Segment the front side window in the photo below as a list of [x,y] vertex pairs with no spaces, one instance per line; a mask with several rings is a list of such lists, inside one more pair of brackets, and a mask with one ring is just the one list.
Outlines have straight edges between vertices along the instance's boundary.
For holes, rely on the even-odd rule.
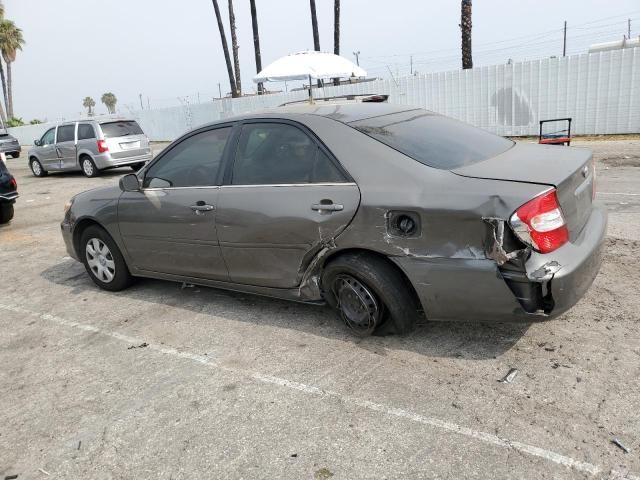
[[52,128],[45,132],[41,139],[41,145],[50,145],[54,143],[55,133],[55,128]]
[[95,139],[96,137],[93,126],[89,124],[79,124],[78,127],[78,140]]
[[248,124],[243,126],[235,158],[231,184],[239,185],[305,184],[309,183],[344,182],[345,178],[329,158],[311,138],[299,128],[287,124],[265,123],[263,124]]
[[75,125],[66,125],[58,127],[57,139],[57,143],[67,142],[70,141],[74,141],[74,135]]
[[143,184],[144,188],[159,188],[213,186],[216,182],[226,144],[232,127],[225,127],[200,133],[187,138],[174,147],[148,169]]

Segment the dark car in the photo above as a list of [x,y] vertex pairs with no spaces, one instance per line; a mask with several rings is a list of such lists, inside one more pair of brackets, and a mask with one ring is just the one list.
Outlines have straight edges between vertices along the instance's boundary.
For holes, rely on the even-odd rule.
[[13,205],[18,197],[17,187],[17,183],[15,179],[8,170],[4,162],[0,160],[0,224],[8,223],[14,217],[14,209]]
[[568,310],[583,296],[599,271],[607,221],[606,212],[594,202],[594,166],[590,150],[517,143],[429,111],[386,104],[293,105],[265,113],[239,117],[201,127],[176,140],[142,171],[122,177],[119,187],[102,188],[79,194],[69,203],[61,228],[69,254],[84,263],[94,283],[107,290],[122,290],[137,276],[188,282],[306,302],[326,302],[336,308],[349,327],[359,334],[410,331],[423,314],[428,320],[529,321],[553,318]]
[[19,158],[21,151],[21,147],[17,139],[8,133],[4,130],[0,129],[0,151],[14,158]]

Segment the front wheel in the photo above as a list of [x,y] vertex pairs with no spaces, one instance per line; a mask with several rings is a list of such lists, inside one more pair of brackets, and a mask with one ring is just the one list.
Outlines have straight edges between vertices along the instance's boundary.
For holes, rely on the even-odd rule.
[[337,309],[341,317],[351,331],[359,336],[390,333],[405,334],[410,332],[414,329],[418,316],[419,305],[411,285],[401,272],[388,260],[366,252],[358,252],[341,255],[331,261],[325,266],[322,276],[322,288],[328,302]]
[[109,234],[102,228],[95,225],[87,228],[82,234],[80,243],[81,249],[80,253],[87,272],[95,284],[101,288],[110,291],[119,291],[128,287],[132,283],[133,278],[129,272],[125,261],[118,247]]
[[11,157],[15,159],[19,158],[20,156],[20,152],[12,152],[14,153],[10,153]]
[[30,162],[30,167],[32,172],[35,177],[43,177],[47,175],[47,173],[43,168],[41,163],[36,159],[32,159]]
[[137,163],[130,165],[130,168],[135,172],[139,171],[141,169],[146,165],[146,162],[140,162],[138,163]]
[[0,203],[0,224],[5,224],[12,220],[14,216],[14,208],[13,204],[5,203]]
[[91,158],[87,157],[83,157],[81,160],[81,165],[82,171],[85,176],[90,178],[98,176],[100,174],[100,170],[96,166],[94,162]]

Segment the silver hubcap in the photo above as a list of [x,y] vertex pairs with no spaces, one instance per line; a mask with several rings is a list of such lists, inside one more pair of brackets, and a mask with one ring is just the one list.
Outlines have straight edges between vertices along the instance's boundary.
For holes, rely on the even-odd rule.
[[40,165],[37,161],[33,161],[35,162],[32,162],[32,169],[35,175],[40,175],[41,171],[41,169]]
[[349,275],[338,275],[335,280],[334,285],[334,290],[341,316],[347,325],[355,332],[361,335],[367,335],[372,333],[379,324],[382,317],[383,309],[374,295],[365,285],[355,278]]
[[109,249],[103,241],[96,238],[91,238],[86,245],[86,257],[88,266],[95,276],[96,278],[105,283],[109,283],[114,279],[115,273],[115,263],[112,255]]
[[92,175],[93,173],[93,166],[90,160],[86,159],[83,162],[83,167],[84,173],[88,176]]

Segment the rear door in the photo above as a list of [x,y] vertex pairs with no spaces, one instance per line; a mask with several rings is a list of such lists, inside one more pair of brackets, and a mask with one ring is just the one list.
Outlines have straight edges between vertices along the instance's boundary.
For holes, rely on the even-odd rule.
[[54,170],[60,170],[60,160],[56,150],[55,140],[56,134],[56,127],[53,127],[45,132],[40,141],[40,145],[37,149],[38,157],[45,171]]
[[126,192],[121,195],[118,206],[119,225],[126,249],[136,267],[146,271],[217,280],[229,280],[221,253],[216,232],[216,217],[221,175],[220,169],[231,127],[223,127],[197,133],[186,138],[159,157],[144,173],[143,188],[137,192]]
[[136,121],[128,120],[122,120],[103,123],[100,124],[102,132],[112,158],[117,159],[133,157],[148,154],[149,152],[149,140]]
[[359,188],[326,149],[322,146],[302,127],[290,122],[245,122],[239,136],[238,145],[220,192],[217,226],[220,243],[231,281],[237,283],[279,288],[292,288],[299,285],[304,270],[315,254],[341,232],[350,222],[358,208],[360,197]]
[[76,164],[76,145],[75,138],[76,124],[62,125],[58,127],[56,142],[56,151],[60,164],[60,168],[64,170],[71,170],[75,168]]
[[[93,124],[89,123],[79,123],[77,130],[77,145],[76,143],[77,156],[82,154],[84,152],[93,155],[97,153],[97,136]],[[77,165],[77,157],[74,163],[74,165]]]

